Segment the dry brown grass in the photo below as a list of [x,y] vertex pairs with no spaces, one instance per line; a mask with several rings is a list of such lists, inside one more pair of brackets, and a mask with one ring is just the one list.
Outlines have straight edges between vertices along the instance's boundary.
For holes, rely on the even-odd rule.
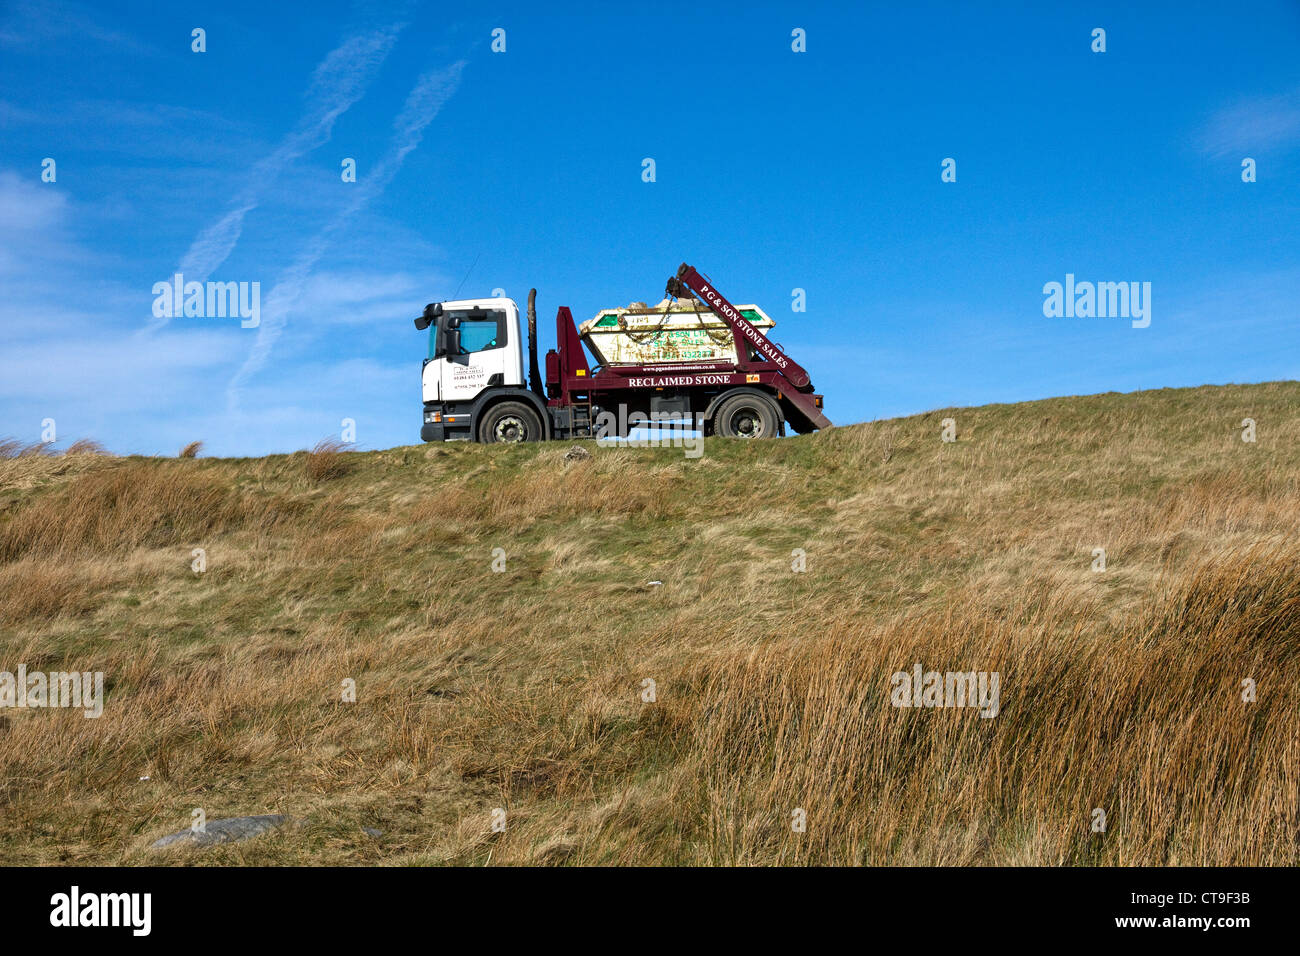
[[196,440],[185,445],[178,453],[178,457],[182,458],[191,459],[196,458],[202,448],[204,443],[200,440]]
[[10,438],[0,439],[0,458],[12,458],[49,455],[52,447],[51,443],[43,442],[34,442],[26,443]]
[[83,554],[104,557],[142,547],[175,545],[253,525],[268,529],[297,508],[234,490],[213,473],[198,474],[158,462],[133,461],[85,474],[57,491],[35,498],[0,526],[0,561],[10,561],[31,555]]
[[[687,685],[700,702],[685,722],[699,776],[695,801],[708,809],[717,861],[959,864],[1006,862],[1114,864],[1293,864],[1300,796],[1292,785],[1300,762],[1300,728],[1292,692],[1300,673],[1300,548],[1219,555],[1178,576],[1120,631],[1092,633],[1087,605],[1059,594],[1028,598],[1008,614],[984,615],[977,595],[941,614],[897,618],[864,630],[847,622],[799,645],[778,642],[703,668]],[[888,675],[920,662],[929,670],[996,670],[1002,677],[1002,711],[989,720],[970,710],[902,710],[890,707]],[[789,831],[789,811],[803,807],[812,825],[802,836]],[[1242,679],[1250,677],[1264,690],[1256,704],[1242,702]],[[1094,807],[1107,811],[1105,835],[1090,830]]]
[[[10,862],[159,863],[148,842],[186,826],[196,805],[210,817],[283,811],[302,823],[244,844],[167,854],[164,863],[453,863],[1297,864],[1300,806],[1300,385],[1276,383],[949,410],[773,443],[709,441],[698,462],[670,450],[593,450],[590,461],[565,462],[564,448],[452,446],[353,454],[327,484],[303,463],[317,452],[247,461],[24,457],[0,461],[0,668],[104,670],[110,688],[102,719],[53,710],[13,710],[0,734],[0,858]],[[929,670],[998,671],[1001,713],[890,707],[891,674],[919,663]],[[1242,444],[1236,424],[1247,415],[1260,422],[1258,443]],[[940,419],[958,418],[958,443],[939,442]],[[507,832],[491,832],[492,808],[508,809]],[[807,573],[791,573],[792,549],[807,551]],[[1106,547],[1108,570],[1091,572],[1093,548]],[[1090,831],[1093,808],[1107,811],[1106,833]],[[807,811],[807,833],[791,832],[793,809]],[[192,548],[206,549],[207,571],[191,571]],[[343,679],[356,680],[357,703],[341,702]],[[1242,702],[1242,679],[1256,681],[1258,701]],[[644,680],[656,681],[657,701],[642,702]]]
[[83,455],[94,456],[110,456],[110,452],[100,442],[87,438],[82,438],[73,442],[68,448],[64,454],[71,456]]
[[336,439],[328,438],[318,442],[311,451],[306,453],[304,461],[304,472],[311,481],[316,482],[339,478],[347,474],[351,464],[346,457],[346,444]]

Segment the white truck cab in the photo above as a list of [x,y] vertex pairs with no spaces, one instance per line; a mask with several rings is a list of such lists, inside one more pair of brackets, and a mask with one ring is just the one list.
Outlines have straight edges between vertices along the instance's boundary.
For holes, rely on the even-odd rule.
[[[431,303],[416,321],[417,330],[428,329],[428,349],[422,372],[424,419],[421,434],[424,441],[461,440],[539,440],[546,437],[544,403],[526,388],[519,306],[511,298],[499,297]],[[510,406],[508,399],[522,400],[525,407],[490,415],[489,405]]]
[[523,386],[523,353],[518,321],[519,311],[516,303],[507,297],[451,301],[439,304],[441,310],[429,327],[429,347],[422,374],[422,397],[425,403],[470,401],[489,386]]

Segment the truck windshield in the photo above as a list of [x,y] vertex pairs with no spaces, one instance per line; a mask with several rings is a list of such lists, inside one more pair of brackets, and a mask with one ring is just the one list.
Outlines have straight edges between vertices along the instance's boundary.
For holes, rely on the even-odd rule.
[[446,334],[440,334],[440,329],[446,329],[448,320],[453,318],[459,320],[460,345],[458,353],[462,355],[505,347],[505,310],[474,309],[446,312],[439,323],[430,327],[429,358],[441,357]]

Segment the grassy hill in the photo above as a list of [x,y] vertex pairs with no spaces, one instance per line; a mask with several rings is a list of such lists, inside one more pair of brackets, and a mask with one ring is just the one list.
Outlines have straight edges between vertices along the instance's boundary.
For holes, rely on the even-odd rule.
[[[0,860],[10,863],[1157,864],[1298,863],[1300,840],[1300,383],[1100,395],[936,412],[773,442],[709,440],[697,461],[674,449],[589,449],[590,460],[567,461],[569,445],[407,447],[378,452],[222,460],[25,455],[0,460],[0,669],[104,671],[108,688],[101,719],[63,710],[0,710]],[[891,674],[923,668],[1000,674],[1000,713],[891,707]],[[248,842],[209,849],[149,850],[152,839],[188,827],[194,807],[209,818],[280,812],[296,823]],[[957,441],[940,441],[943,418],[956,419]],[[1242,442],[1242,419],[1257,421],[1257,441]],[[207,571],[191,571],[193,549],[206,550]],[[493,833],[493,808],[506,809],[506,830]],[[806,833],[791,830],[795,809],[806,811]],[[1105,833],[1091,832],[1096,808],[1106,812]],[[341,700],[346,678],[355,680],[356,703]],[[806,571],[792,571],[794,549],[806,552]],[[1258,699],[1241,700],[1247,677]]]

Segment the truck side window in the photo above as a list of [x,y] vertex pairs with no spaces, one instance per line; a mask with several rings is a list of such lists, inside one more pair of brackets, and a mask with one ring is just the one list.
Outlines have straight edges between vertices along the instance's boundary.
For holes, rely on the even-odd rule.
[[460,339],[461,353],[466,354],[498,348],[504,345],[501,329],[503,313],[495,313],[493,318],[461,320],[460,328]]

